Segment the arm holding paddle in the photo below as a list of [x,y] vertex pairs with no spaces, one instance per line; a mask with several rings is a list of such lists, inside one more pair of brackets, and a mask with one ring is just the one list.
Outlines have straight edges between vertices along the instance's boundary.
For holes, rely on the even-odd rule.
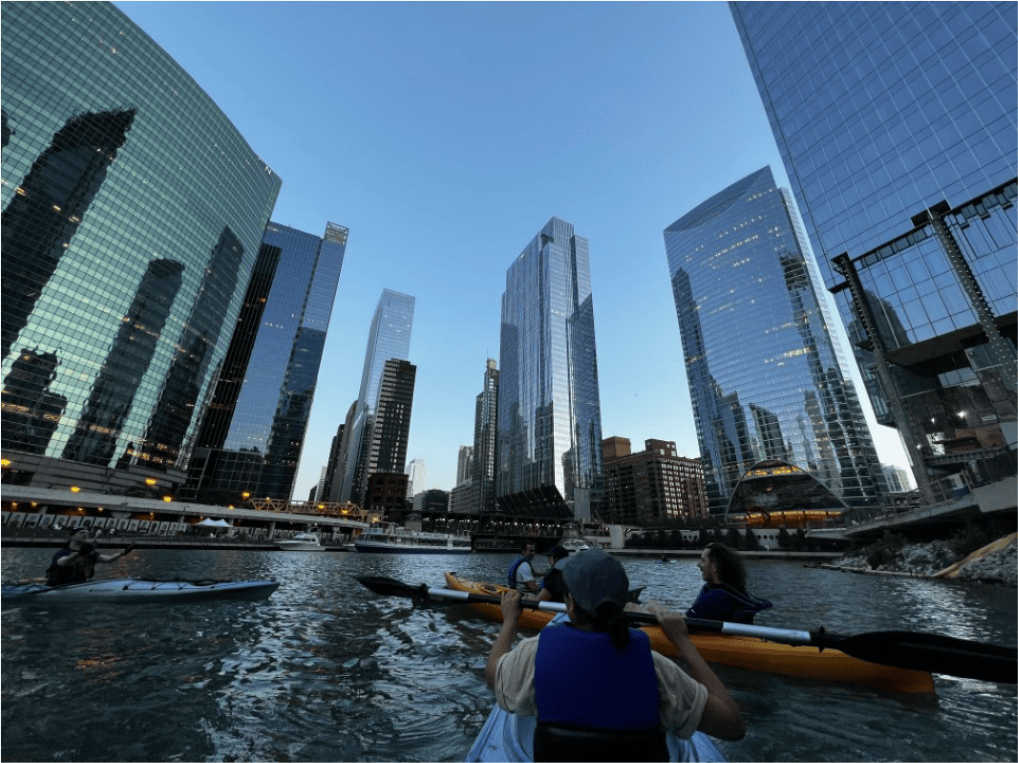
[[655,616],[664,634],[675,646],[687,666],[689,676],[705,687],[708,692],[708,699],[699,723],[698,730],[718,738],[730,740],[740,740],[746,735],[746,726],[740,710],[720,680],[703,659],[689,638],[689,632],[684,620],[679,614],[651,604],[646,610]]
[[495,684],[496,671],[499,659],[511,650],[517,633],[519,616],[522,612],[521,601],[521,595],[519,591],[509,590],[502,595],[501,606],[503,614],[503,623],[498,637],[494,643],[486,665],[485,678],[489,688],[494,688]]

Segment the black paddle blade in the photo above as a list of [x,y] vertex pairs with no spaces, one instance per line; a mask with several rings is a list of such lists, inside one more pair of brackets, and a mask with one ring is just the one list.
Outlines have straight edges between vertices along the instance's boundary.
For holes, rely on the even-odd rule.
[[1018,649],[964,640],[936,634],[899,631],[885,631],[838,638],[824,645],[838,649],[854,657],[876,663],[961,677],[1010,684],[1018,683]]
[[355,579],[376,594],[387,596],[394,596],[418,598],[427,598],[427,591],[404,583],[395,579],[379,576],[362,576]]

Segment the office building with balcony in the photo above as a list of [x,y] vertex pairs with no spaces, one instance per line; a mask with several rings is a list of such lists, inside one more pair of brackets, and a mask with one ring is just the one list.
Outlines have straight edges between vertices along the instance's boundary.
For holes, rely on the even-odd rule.
[[[322,237],[273,222],[266,228],[255,266],[211,402],[205,413],[182,497],[204,503],[229,505],[242,502],[242,494],[288,501],[291,497],[317,383],[330,318],[345,255],[349,229],[329,222]],[[167,390],[187,390],[186,377]]]
[[498,396],[496,497],[500,512],[519,517],[587,520],[597,513],[603,478],[600,406],[588,241],[574,233],[573,225],[553,217],[508,268],[502,303]]
[[789,196],[778,189],[768,166],[716,194],[665,229],[664,237],[711,514],[797,509],[838,510],[874,504],[887,492],[879,462],[859,401],[836,343]]
[[5,4],[2,28],[2,222],[2,395],[4,480],[44,489],[74,486],[112,493],[146,493],[152,484],[170,494],[183,482],[199,423],[196,415],[211,399],[215,375],[227,352],[226,332],[235,324],[281,182],[199,85],[150,38],[112,4],[49,3]]
[[415,303],[415,297],[384,289],[377,305],[370,327],[360,389],[345,431],[349,438],[344,454],[342,487],[338,494],[338,500],[359,502],[365,493],[369,472],[367,462],[371,446],[375,412],[378,404],[379,392],[386,362],[390,360],[408,360]]
[[619,437],[609,437],[602,442],[606,486],[601,515],[603,520],[612,524],[646,526],[670,521],[706,518],[709,514],[700,459],[680,458],[674,442],[652,439],[645,440],[645,451],[633,453],[630,439]]
[[1016,306],[1018,270],[1015,200],[1018,190],[1018,8],[1014,3],[734,3],[729,4],[825,283],[835,297],[879,423],[897,427],[924,502],[938,502],[950,496],[960,480],[974,486],[1014,478],[1016,434]]

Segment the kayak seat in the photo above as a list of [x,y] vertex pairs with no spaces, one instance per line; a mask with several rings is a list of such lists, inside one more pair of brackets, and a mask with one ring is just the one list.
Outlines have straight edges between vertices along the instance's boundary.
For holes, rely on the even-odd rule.
[[637,730],[631,731],[582,728],[558,724],[538,722],[534,735],[534,761],[666,761],[670,760],[665,733],[659,730]]

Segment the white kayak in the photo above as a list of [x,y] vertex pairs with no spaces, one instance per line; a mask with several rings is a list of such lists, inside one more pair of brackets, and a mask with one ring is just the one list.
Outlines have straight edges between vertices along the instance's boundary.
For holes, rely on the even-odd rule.
[[152,580],[123,578],[108,580],[102,580],[52,587],[37,582],[21,583],[2,583],[2,599],[9,603],[45,602],[51,603],[98,602],[133,603],[170,602],[187,602],[217,599],[248,600],[265,600],[280,586],[279,582],[272,580],[223,581],[215,580],[184,581],[180,580]]
[[[536,716],[522,716],[507,712],[496,704],[465,759],[467,763],[500,761],[504,762],[533,761],[533,742],[536,723]],[[682,740],[672,733],[666,735],[670,761],[711,761],[722,762],[727,760],[709,738],[701,732],[695,732],[689,740]]]

